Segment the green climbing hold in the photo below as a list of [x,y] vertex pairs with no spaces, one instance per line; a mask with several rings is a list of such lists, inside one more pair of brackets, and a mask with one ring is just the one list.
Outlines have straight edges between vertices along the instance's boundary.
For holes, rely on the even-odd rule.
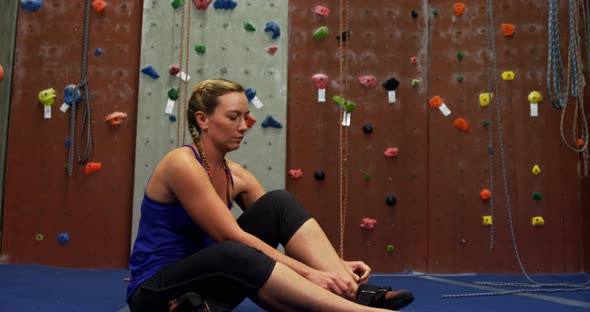
[[206,52],[206,48],[205,45],[201,44],[197,44],[196,46],[195,44],[195,51],[200,54],[204,54]]
[[176,88],[171,88],[168,92],[168,96],[171,100],[176,101],[178,99],[179,95],[179,90]]
[[459,60],[463,59],[464,55],[465,54],[461,51],[457,52],[457,57]]
[[488,127],[490,126],[490,122],[488,120],[484,120],[482,123],[483,128],[484,127]]
[[256,29],[252,23],[248,21],[244,21],[243,24],[243,28],[247,31],[252,32],[256,31]]
[[329,30],[327,26],[321,26],[314,32],[313,37],[314,39],[319,40],[320,40],[328,36],[329,34]]
[[417,88],[420,84],[420,83],[419,79],[414,79],[411,81],[411,85],[413,88]]
[[365,173],[364,176],[365,181],[368,182],[371,180],[371,175],[370,177],[369,173]]
[[538,201],[542,199],[542,195],[541,194],[537,192],[533,192],[532,197],[533,199]]
[[394,250],[394,246],[390,244],[388,244],[386,249],[388,253],[392,253]]
[[344,109],[347,113],[351,113],[357,108],[357,104],[356,104],[353,102],[346,100],[339,96],[338,95],[334,95],[332,99],[335,102],[344,108]]
[[35,239],[37,240],[35,241],[40,241],[44,240],[44,235],[42,234],[36,234]]
[[464,80],[464,76],[462,74],[458,74],[457,76],[457,80],[460,82]]
[[176,9],[184,5],[184,1],[182,0],[173,0],[171,3],[171,4],[174,9]]
[[435,8],[435,10],[434,8],[432,12],[433,14],[433,15],[437,16],[439,13],[439,9]]

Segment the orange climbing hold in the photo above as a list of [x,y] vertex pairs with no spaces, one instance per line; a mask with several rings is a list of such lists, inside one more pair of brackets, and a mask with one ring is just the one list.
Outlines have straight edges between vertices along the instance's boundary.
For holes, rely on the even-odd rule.
[[1,64],[0,66],[0,82],[4,77],[4,70]]
[[480,193],[480,198],[483,200],[488,200],[491,196],[491,192],[487,189],[483,189]]
[[512,24],[507,24],[503,23],[502,25],[501,23],[502,29],[504,36],[511,36],[514,34],[515,30],[515,26]]
[[107,7],[107,3],[103,0],[96,0],[92,2],[91,5],[95,10],[97,12],[101,12]]
[[105,117],[105,120],[111,122],[111,125],[118,125],[122,123],[124,119],[128,118],[127,117],[127,114],[122,112],[113,112]]
[[91,173],[99,171],[102,167],[102,163],[98,162],[89,162],[88,164],[87,162],[84,172],[84,174],[87,175],[91,174]]
[[577,139],[577,144],[578,148],[582,148],[584,145],[584,140],[580,138],[581,139]]
[[463,3],[455,3],[453,7],[453,11],[456,16],[462,16],[464,12],[465,8],[465,4]]
[[466,120],[462,118],[457,118],[454,122],[454,126],[458,129],[465,132],[466,131],[469,129],[469,126]]
[[443,101],[441,97],[439,96],[435,96],[429,100],[429,106],[432,108],[436,108],[440,107],[443,103]]

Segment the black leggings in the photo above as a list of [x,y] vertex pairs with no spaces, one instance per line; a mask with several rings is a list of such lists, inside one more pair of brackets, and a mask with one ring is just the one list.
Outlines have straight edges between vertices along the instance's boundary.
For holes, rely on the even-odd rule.
[[[195,292],[205,299],[212,311],[231,311],[247,297],[255,298],[258,291],[270,276],[277,262],[260,251],[236,241],[224,241],[199,251],[184,259],[170,264],[164,267],[135,290],[128,303],[132,312],[166,312],[169,301],[187,292]],[[259,238],[275,249],[279,243],[285,246],[296,231],[311,217],[296,199],[286,191],[280,190],[269,192],[260,198],[236,220],[243,230]]]

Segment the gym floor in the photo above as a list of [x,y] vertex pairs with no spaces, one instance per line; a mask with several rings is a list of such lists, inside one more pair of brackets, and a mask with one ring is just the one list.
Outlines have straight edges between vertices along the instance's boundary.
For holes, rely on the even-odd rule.
[[[534,292],[524,292],[498,296],[497,291],[510,291],[524,289],[524,287],[492,286],[477,284],[477,282],[504,282],[527,283],[527,279],[522,275],[468,274],[449,275],[423,274],[415,272],[394,274],[374,274],[369,283],[377,285],[389,285],[396,289],[408,289],[414,293],[416,300],[402,311],[435,311],[439,312],[448,311],[460,312],[465,311],[550,311],[555,312],[590,311],[590,287],[578,288],[574,291],[563,291],[564,287],[553,287],[531,288]],[[126,283],[122,280],[129,276],[129,271],[123,270],[67,269],[42,266],[1,264],[0,269],[0,311],[89,312],[121,312],[128,311],[125,301]],[[564,283],[578,285],[586,283],[590,280],[590,274],[582,273],[573,274],[543,275],[532,275],[531,278],[537,283]],[[247,299],[234,311],[238,312],[263,311]],[[461,298],[442,298],[446,295],[469,295]],[[487,295],[472,296],[477,293],[487,293]]]

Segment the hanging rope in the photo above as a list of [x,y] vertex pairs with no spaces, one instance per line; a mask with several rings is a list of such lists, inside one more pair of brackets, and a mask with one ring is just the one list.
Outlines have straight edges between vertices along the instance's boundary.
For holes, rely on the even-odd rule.
[[[583,163],[583,176],[588,177],[588,127],[586,114],[584,108],[584,96],[583,91],[580,95],[580,90],[584,90],[585,86],[585,82],[583,74],[583,60],[581,52],[581,44],[582,36],[580,36],[580,19],[582,14],[585,15],[582,0],[569,0],[568,4],[569,22],[569,33],[570,37],[568,59],[568,70],[569,68],[567,83],[568,86],[567,91],[571,85],[571,94],[575,99],[574,114],[572,124],[572,140],[577,143],[578,138],[583,141],[583,146],[577,146],[569,143],[565,136],[564,129],[564,122],[567,106],[567,101],[563,105],[560,122],[560,132],[563,143],[572,151],[582,153]],[[579,134],[577,130],[578,122],[580,126]],[[585,49],[588,51],[588,44]],[[585,41],[586,45],[589,42]]]
[[[73,172],[74,153],[75,147],[76,109],[78,95],[81,95],[81,89],[84,88],[85,108],[83,115],[82,128],[77,153],[77,161],[80,163],[86,163],[91,160],[93,153],[93,142],[91,118],[90,93],[87,80],[87,55],[89,35],[89,27],[91,0],[86,0],[86,4],[84,22],[83,45],[81,69],[81,82],[73,88],[73,91],[70,116],[70,131],[68,157],[68,176],[72,176]],[[80,147],[85,143],[83,149]]]
[[562,61],[560,43],[558,17],[558,0],[549,0],[548,40],[548,45],[549,49],[548,53],[547,70],[547,93],[553,107],[557,109],[561,109],[566,105],[568,92],[568,85],[567,85]]
[[[184,144],[180,140],[180,130],[182,127],[183,122],[182,113],[182,106],[181,104],[183,100],[182,96],[183,94],[182,89],[183,85],[182,83],[182,79],[178,79],[178,97],[177,102],[178,100],[177,107],[177,127],[176,140],[177,148]],[[182,8],[180,28],[180,36],[179,59],[179,63],[180,71],[182,72],[184,71],[183,64],[183,51],[185,50],[184,43],[185,14],[185,6],[183,3]],[[187,50],[188,48],[188,42],[187,44]]]
[[[494,88],[494,99],[493,103],[496,109],[497,114],[498,134],[498,139],[500,150],[501,170],[510,230],[515,256],[522,273],[530,283],[496,282],[475,282],[475,284],[494,286],[526,287],[522,289],[515,290],[479,293],[456,294],[450,295],[442,295],[441,298],[455,298],[485,296],[493,296],[535,292],[557,292],[590,290],[590,280],[582,284],[558,283],[542,283],[535,281],[527,274],[519,254],[514,228],[512,215],[511,200],[507,181],[505,155],[503,141],[501,111],[499,96],[498,80],[496,60],[496,52],[494,34],[495,34],[493,12],[493,0],[486,0],[487,41],[489,57],[488,70],[488,87],[492,87],[492,79]],[[490,178],[493,188],[493,159],[490,157]],[[493,155],[492,137],[490,137],[489,153]],[[561,287],[557,289],[547,289],[542,287]],[[491,108],[489,108],[490,118],[492,117]],[[491,240],[493,243],[493,234]]]
[[[346,214],[348,199],[348,159],[347,155],[348,139],[348,127],[343,125],[345,108],[342,104],[338,111],[340,116],[339,119],[339,150],[340,156],[339,169],[340,173],[339,180],[339,207],[340,229],[339,253],[341,258],[344,258],[344,239],[346,218]],[[339,30],[340,34],[339,49],[339,72],[340,76],[339,93],[340,97],[346,102],[345,87],[348,70],[348,41],[350,40],[349,31],[349,0],[346,0],[346,6],[344,9],[343,0],[340,0],[340,9]],[[344,24],[347,26],[345,31]]]

